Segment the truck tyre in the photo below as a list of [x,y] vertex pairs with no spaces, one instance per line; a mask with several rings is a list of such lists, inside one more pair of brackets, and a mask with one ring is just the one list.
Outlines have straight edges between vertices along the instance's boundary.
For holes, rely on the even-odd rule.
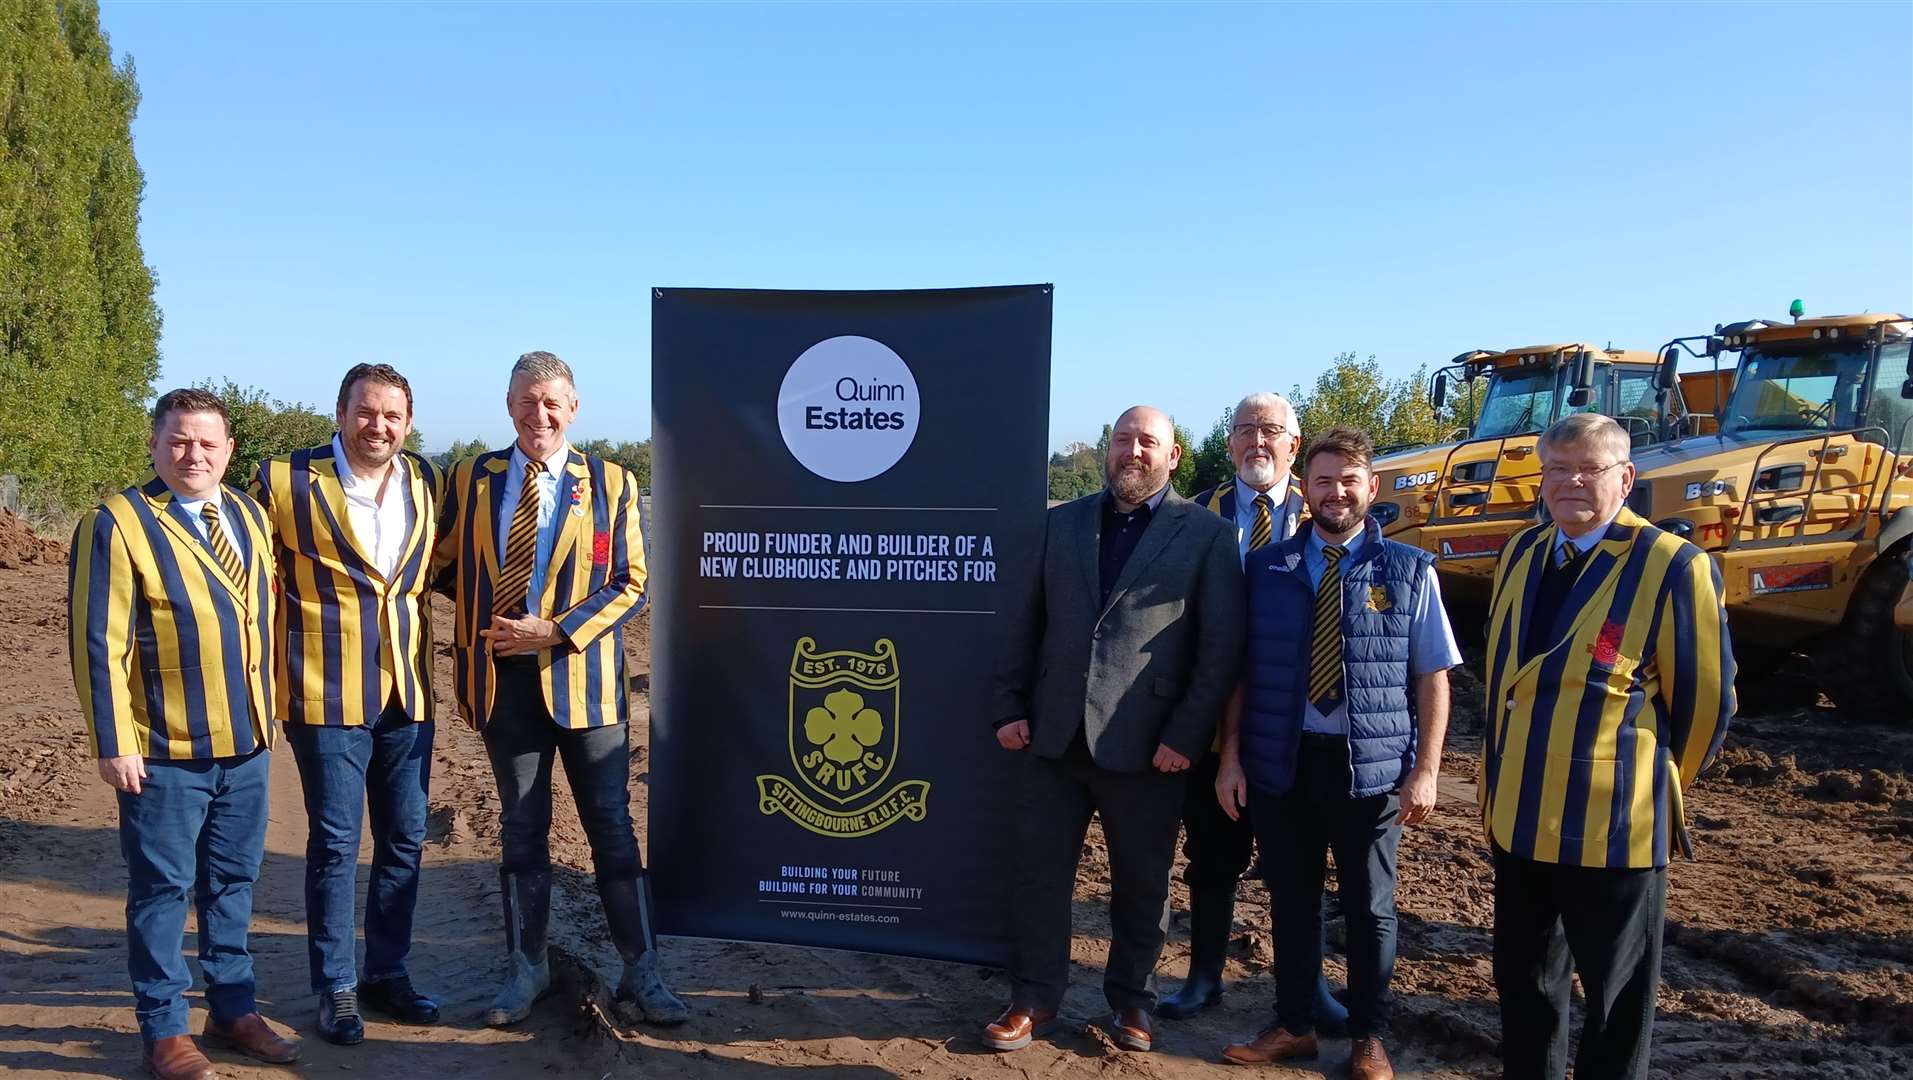
[[1815,665],[1820,687],[1849,721],[1900,724],[1913,723],[1913,636],[1896,627],[1892,613],[1909,579],[1907,548],[1903,545],[1874,561],[1860,580],[1841,625],[1815,651]]

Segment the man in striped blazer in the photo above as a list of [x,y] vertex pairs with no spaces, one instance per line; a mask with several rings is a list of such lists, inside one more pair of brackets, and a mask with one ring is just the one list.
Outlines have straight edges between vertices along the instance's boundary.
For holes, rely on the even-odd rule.
[[655,1023],[682,1023],[689,1011],[666,987],[660,974],[646,881],[629,811],[628,691],[621,629],[643,602],[646,575],[637,480],[619,466],[571,449],[564,436],[579,407],[572,370],[551,352],[521,355],[511,372],[506,403],[518,436],[513,447],[457,463],[442,502],[436,563],[454,577],[456,686],[460,712],[482,732],[502,801],[501,880],[510,971],[485,1021],[494,1027],[519,1022],[550,986],[546,947],[551,881],[548,838],[553,757],[560,756],[588,839],[609,929],[626,967],[616,993]]
[[[425,834],[431,752],[434,738],[428,586],[442,473],[424,458],[401,449],[412,428],[413,403],[408,382],[389,365],[358,364],[347,372],[337,397],[337,432],[330,443],[260,462],[250,489],[267,514],[282,593],[276,622],[275,705],[298,764],[308,819],[305,884],[310,982],[319,997],[316,1028],[326,1041],[349,1046],[364,1039],[360,1002],[407,1024],[432,1024],[438,1020],[438,1005],[412,986],[407,965]],[[354,945],[356,871],[364,813],[369,802],[374,850],[366,894],[364,982],[358,976]]]
[[257,503],[221,482],[233,450],[227,408],[203,389],[180,389],[163,394],[153,408],[152,478],[113,495],[81,519],[74,536],[70,565],[69,623],[72,672],[102,779],[117,791],[121,845],[129,876],[127,911],[129,966],[147,1070],[163,1080],[212,1077],[212,1066],[188,1033],[190,974],[181,950],[190,897],[198,912],[201,970],[207,982],[205,1041],[279,1065],[297,1059],[298,1047],[278,1036],[258,1014],[248,941],[253,889],[262,861],[267,817],[272,673],[273,566],[267,523]]
[[1675,848],[1691,854],[1683,819],[1682,794],[1718,749],[1735,709],[1735,669],[1716,567],[1703,551],[1624,508],[1634,477],[1629,438],[1615,420],[1592,413],[1572,415],[1551,427],[1539,441],[1543,498],[1553,521],[1513,536],[1497,565],[1489,614],[1483,771],[1478,788],[1495,870],[1494,967],[1502,1014],[1504,1068],[1510,1079],[1565,1076],[1571,974],[1579,970],[1588,1008],[1574,1069],[1577,1080],[1646,1077],[1659,972],[1668,858]]
[[[1193,770],[1183,810],[1185,880],[1190,892],[1190,965],[1184,986],[1158,1003],[1157,1015],[1171,1019],[1185,1019],[1220,1001],[1224,988],[1222,979],[1232,926],[1238,879],[1250,868],[1255,833],[1246,813],[1233,817],[1225,812],[1214,791],[1222,742],[1220,733]],[[1194,501],[1236,525],[1239,553],[1245,560],[1252,550],[1291,538],[1309,515],[1303,489],[1291,473],[1300,445],[1300,431],[1293,406],[1278,393],[1255,393],[1240,400],[1232,415],[1227,447],[1234,470],[1233,478],[1195,496]],[[1317,1030],[1337,1036],[1345,1032],[1347,1011],[1330,993],[1325,979],[1317,981],[1315,1016]]]

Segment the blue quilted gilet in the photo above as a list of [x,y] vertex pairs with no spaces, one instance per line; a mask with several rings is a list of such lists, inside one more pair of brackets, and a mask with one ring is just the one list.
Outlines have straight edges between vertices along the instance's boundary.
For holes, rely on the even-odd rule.
[[[1341,563],[1344,594],[1343,645],[1353,779],[1351,797],[1365,797],[1393,791],[1415,762],[1417,739],[1414,702],[1408,668],[1412,614],[1433,558],[1421,550],[1383,538],[1372,519],[1366,523],[1366,542],[1359,552]],[[1279,795],[1293,787],[1307,689],[1315,597],[1303,558],[1313,527],[1305,524],[1291,539],[1251,552],[1244,567],[1248,604],[1246,689],[1238,748],[1248,782],[1264,793]]]

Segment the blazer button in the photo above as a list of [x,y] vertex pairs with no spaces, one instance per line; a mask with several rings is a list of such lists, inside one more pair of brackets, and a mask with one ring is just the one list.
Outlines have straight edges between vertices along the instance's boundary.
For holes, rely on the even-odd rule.
[[1506,703],[1507,710],[1511,712],[1517,708],[1517,702],[1515,698],[1511,696]]

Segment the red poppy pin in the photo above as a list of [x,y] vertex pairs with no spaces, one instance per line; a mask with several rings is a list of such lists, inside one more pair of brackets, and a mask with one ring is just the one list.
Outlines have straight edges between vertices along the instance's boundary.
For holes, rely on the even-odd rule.
[[607,530],[593,533],[592,556],[594,565],[606,565],[610,562],[611,535]]
[[1588,649],[1596,663],[1610,667],[1616,664],[1620,657],[1619,647],[1625,632],[1624,624],[1609,620],[1604,623],[1596,640]]

